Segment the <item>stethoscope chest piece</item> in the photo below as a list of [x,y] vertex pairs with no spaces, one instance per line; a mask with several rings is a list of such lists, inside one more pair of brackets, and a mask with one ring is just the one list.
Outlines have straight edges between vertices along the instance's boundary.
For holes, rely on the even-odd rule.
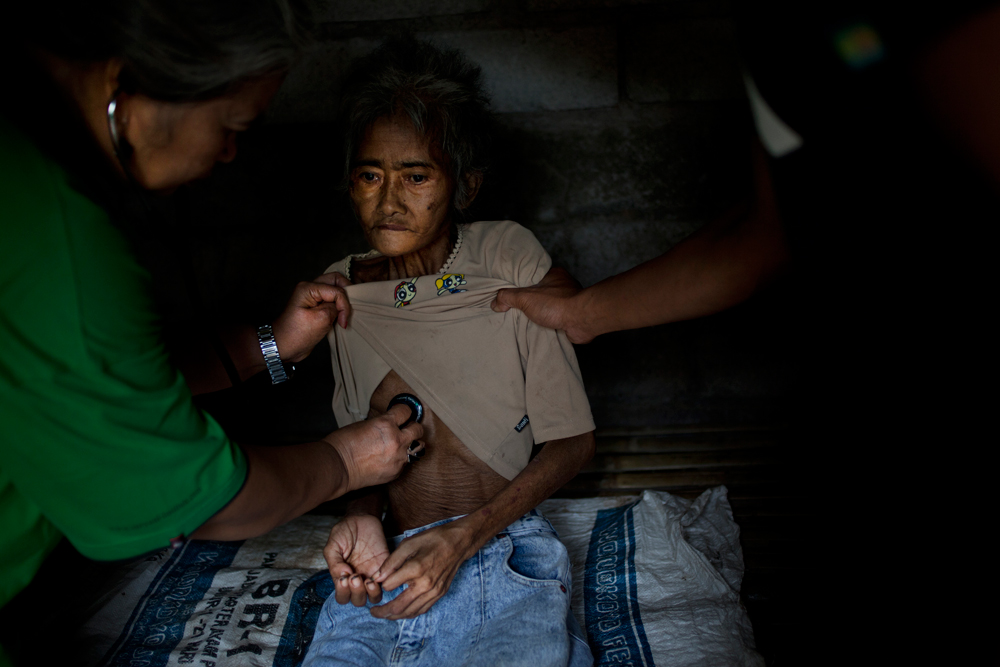
[[[393,406],[402,404],[410,408],[411,412],[410,416],[399,428],[401,429],[414,422],[421,423],[424,413],[424,409],[419,399],[411,394],[406,393],[402,393],[393,397],[388,403],[387,410],[391,409]],[[414,451],[419,442],[414,441],[408,449],[407,460],[410,464],[416,461],[424,454],[424,450]]]

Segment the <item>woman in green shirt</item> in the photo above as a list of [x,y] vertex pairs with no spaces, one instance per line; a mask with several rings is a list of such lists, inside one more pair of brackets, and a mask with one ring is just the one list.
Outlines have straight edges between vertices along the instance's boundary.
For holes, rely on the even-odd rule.
[[276,448],[235,445],[212,418],[193,406],[191,392],[210,391],[264,370],[280,381],[283,367],[275,357],[267,364],[263,351],[276,351],[283,362],[302,360],[338,321],[343,326],[350,309],[334,275],[300,284],[272,328],[231,330],[222,339],[229,359],[183,365],[183,374],[169,363],[150,292],[150,278],[129,247],[128,199],[138,190],[170,191],[236,156],[235,138],[267,105],[299,47],[299,14],[288,0],[112,0],[96,6],[58,1],[21,9],[37,14],[5,21],[20,34],[6,36],[9,89],[18,92],[0,110],[0,607],[24,589],[63,534],[84,556],[116,560],[160,548],[185,537],[234,540],[258,535],[352,489],[394,479],[407,460],[407,447],[423,435],[418,423],[399,429],[410,411],[401,405],[388,416],[341,429],[314,443]]

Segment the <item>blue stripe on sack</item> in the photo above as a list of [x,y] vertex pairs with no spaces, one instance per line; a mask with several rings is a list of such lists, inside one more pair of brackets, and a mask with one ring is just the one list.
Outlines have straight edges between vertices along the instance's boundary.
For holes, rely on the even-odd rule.
[[219,570],[230,566],[243,542],[197,542],[187,542],[181,549],[170,554],[137,604],[121,635],[100,664],[109,667],[127,667],[133,665],[142,665],[150,667],[163,667],[182,638],[185,624],[207,592]]
[[301,665],[312,640],[322,607],[327,598],[333,593],[334,587],[332,579],[328,570],[321,570],[301,584],[292,596],[287,617],[272,667],[297,667]]
[[630,546],[628,558],[628,576],[632,593],[630,599],[633,622],[632,626],[638,643],[642,647],[645,659],[645,664],[652,667],[654,663],[650,646],[646,637],[639,610],[637,579],[637,569],[635,564],[636,542],[634,530],[634,513],[630,507],[626,515],[628,542]]
[[586,564],[584,601],[587,630],[596,665],[635,666],[654,667],[651,651],[641,621],[636,590],[635,543],[633,509],[638,502],[629,506],[600,510],[597,515],[591,537]]
[[127,639],[130,630],[145,607],[149,598],[157,588],[163,576],[179,558],[182,552],[189,545],[185,545],[182,550],[172,550],[153,578],[151,582],[132,611],[122,633],[109,650],[99,664],[103,667],[107,665],[120,648],[122,643]]

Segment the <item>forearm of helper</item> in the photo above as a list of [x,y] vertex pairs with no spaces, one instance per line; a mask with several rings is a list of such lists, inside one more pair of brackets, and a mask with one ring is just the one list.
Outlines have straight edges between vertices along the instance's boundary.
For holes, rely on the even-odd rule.
[[370,515],[378,517],[381,520],[383,516],[387,499],[386,486],[381,486],[371,487],[357,497],[351,500],[346,507],[345,516],[356,515]]
[[297,517],[325,501],[333,499],[349,490],[347,474],[341,458],[332,446],[324,441],[283,447],[241,446],[248,462],[247,478],[242,488],[232,500],[190,536],[194,538],[226,541],[247,539],[261,535]]

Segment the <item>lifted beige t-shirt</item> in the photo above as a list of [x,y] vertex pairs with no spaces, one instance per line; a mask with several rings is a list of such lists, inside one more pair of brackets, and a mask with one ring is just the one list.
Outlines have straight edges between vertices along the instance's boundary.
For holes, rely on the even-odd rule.
[[[595,430],[574,349],[564,334],[533,324],[518,309],[496,314],[489,306],[499,288],[533,286],[548,272],[552,261],[531,232],[513,221],[473,223],[462,227],[462,241],[446,272],[398,281],[373,282],[350,286],[346,290],[354,311],[347,330],[336,326],[329,336],[336,387],[332,404],[339,425],[366,420],[372,395],[391,368],[395,371],[440,418],[470,450],[504,478],[512,479],[527,465],[533,444],[573,436]],[[349,276],[351,256],[327,268]]]

